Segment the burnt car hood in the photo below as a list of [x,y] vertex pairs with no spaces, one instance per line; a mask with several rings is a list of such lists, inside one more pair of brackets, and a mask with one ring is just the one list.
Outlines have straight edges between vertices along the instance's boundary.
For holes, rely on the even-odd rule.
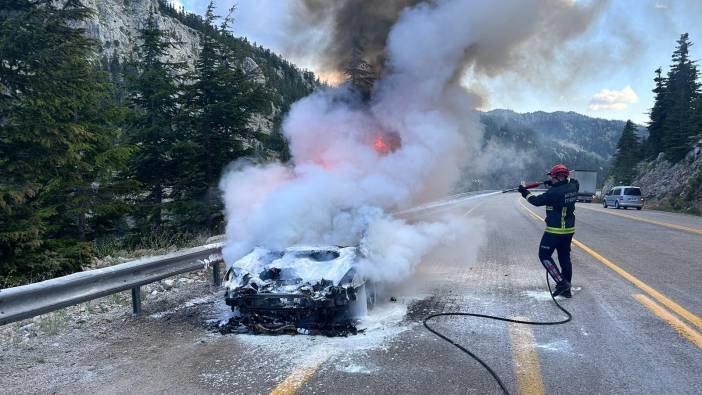
[[240,288],[251,288],[258,292],[268,292],[287,293],[296,292],[307,285],[313,285],[325,281],[337,286],[355,280],[348,274],[354,269],[358,256],[357,247],[316,247],[299,246],[288,248],[282,251],[274,251],[263,248],[256,248],[250,253],[233,264],[224,285],[227,290],[232,290]]

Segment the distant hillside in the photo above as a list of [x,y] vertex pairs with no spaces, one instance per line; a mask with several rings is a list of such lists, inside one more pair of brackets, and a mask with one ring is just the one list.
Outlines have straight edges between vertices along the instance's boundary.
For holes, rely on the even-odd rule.
[[[564,112],[560,111],[549,113],[541,111],[520,114],[510,110],[499,109],[486,112],[483,117],[491,119],[499,125],[519,125],[534,130],[538,135],[551,141],[578,150],[587,151],[599,156],[606,160],[610,159],[616,150],[616,144],[625,125],[625,121],[594,118],[573,112]],[[645,127],[640,127],[638,132],[640,136],[646,135]]]
[[[545,172],[555,163],[564,163],[573,169],[594,170],[598,171],[598,183],[602,183],[608,171],[611,159],[616,150],[616,144],[625,125],[624,121],[593,118],[573,112],[548,112],[519,113],[509,110],[498,109],[481,114],[481,121],[485,127],[483,142],[483,148],[493,160],[499,161],[501,169],[498,173],[483,169],[467,169],[461,189],[479,189],[500,188],[513,185],[523,180],[541,180],[545,178]],[[640,127],[638,133],[645,136],[645,128]]]

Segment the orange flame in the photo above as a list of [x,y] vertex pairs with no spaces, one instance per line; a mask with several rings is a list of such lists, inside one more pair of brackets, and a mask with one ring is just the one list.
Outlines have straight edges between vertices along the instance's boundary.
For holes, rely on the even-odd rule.
[[398,133],[392,132],[381,132],[376,134],[373,140],[373,147],[375,151],[381,154],[387,154],[393,152],[398,149],[401,145],[401,139]]
[[386,143],[380,135],[376,135],[373,142],[373,146],[375,150],[379,153],[385,154],[391,151],[391,149],[390,145]]
[[315,163],[322,166],[325,170],[331,170],[333,166],[332,163],[322,158],[318,158],[314,160]]

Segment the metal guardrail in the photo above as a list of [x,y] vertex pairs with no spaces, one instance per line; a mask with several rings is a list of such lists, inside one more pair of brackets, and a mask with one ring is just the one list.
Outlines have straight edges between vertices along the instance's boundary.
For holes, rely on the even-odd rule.
[[167,255],[145,258],[109,267],[76,273],[66,276],[27,285],[0,290],[0,325],[24,319],[104,296],[131,289],[133,310],[135,314],[141,314],[140,286],[179,274],[212,267],[214,285],[220,285],[219,275],[220,265],[223,261],[221,251],[223,243],[214,243],[199,247],[180,251]]

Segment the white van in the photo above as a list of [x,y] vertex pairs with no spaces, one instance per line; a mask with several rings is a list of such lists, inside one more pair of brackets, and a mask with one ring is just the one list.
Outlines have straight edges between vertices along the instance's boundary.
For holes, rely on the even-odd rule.
[[615,186],[608,193],[603,196],[603,207],[606,208],[612,206],[617,209],[622,208],[626,209],[629,207],[634,207],[638,210],[641,210],[643,206],[644,200],[641,194],[641,190],[639,187],[631,186]]

